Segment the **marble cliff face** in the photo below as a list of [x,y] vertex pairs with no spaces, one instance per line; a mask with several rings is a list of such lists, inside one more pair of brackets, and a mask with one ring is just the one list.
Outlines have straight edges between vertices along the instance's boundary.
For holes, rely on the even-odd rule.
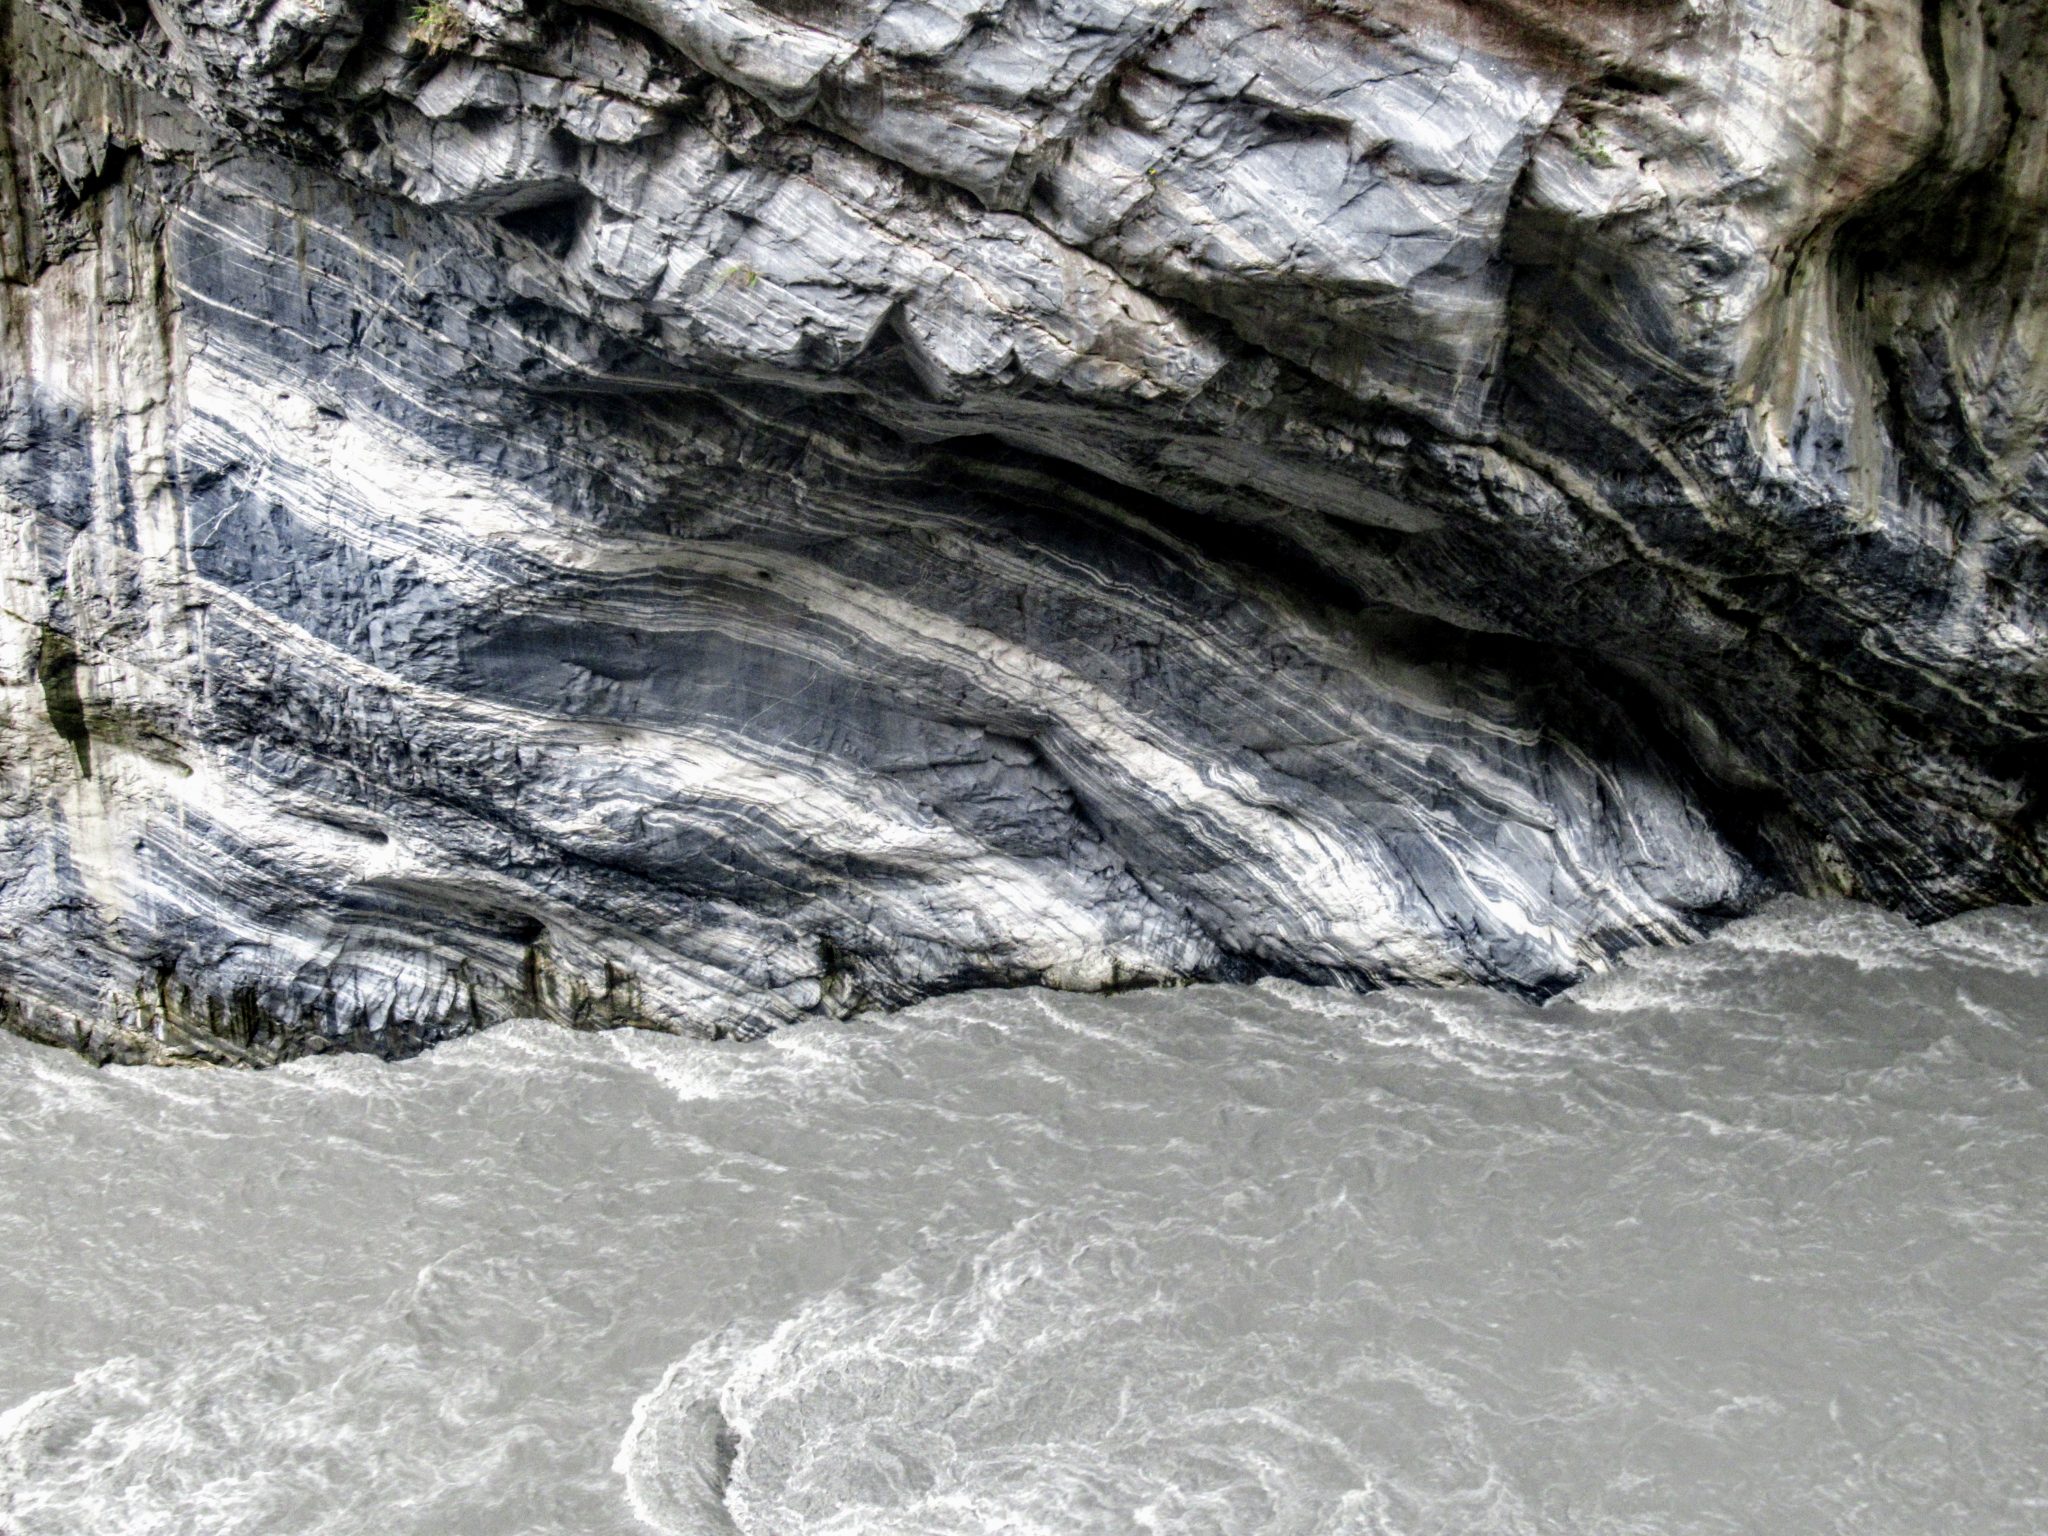
[[2048,890],[2048,451],[2048,16],[2030,0],[636,0],[578,9],[541,0],[6,0],[0,314],[0,985],[9,1026],[110,1058],[257,1061],[330,1045],[398,1052],[511,1015],[740,1034],[985,983],[1087,988],[1276,973],[1346,984],[1479,982],[1544,993],[1637,943],[1679,940],[1779,889],[1848,893],[1929,915]]

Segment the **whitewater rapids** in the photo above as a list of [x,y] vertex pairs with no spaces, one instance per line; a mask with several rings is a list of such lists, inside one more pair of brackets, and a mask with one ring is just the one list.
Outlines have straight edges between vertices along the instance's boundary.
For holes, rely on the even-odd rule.
[[1291,1536],[1504,1533],[2037,1533],[2048,1514],[2048,912],[1989,911],[1923,931],[1867,908],[1788,902],[1690,949],[1649,954],[1540,1008],[1477,990],[1347,995],[1278,983],[1097,996],[979,993],[742,1044],[517,1024],[404,1063],[319,1059],[260,1074],[108,1068],[0,1037],[0,1529],[8,1536],[641,1536],[1129,1532]]

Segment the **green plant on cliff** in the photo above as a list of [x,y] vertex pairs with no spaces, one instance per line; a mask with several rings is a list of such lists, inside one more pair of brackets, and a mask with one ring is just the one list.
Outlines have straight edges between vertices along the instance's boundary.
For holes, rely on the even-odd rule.
[[408,34],[409,40],[423,45],[430,54],[451,49],[466,40],[470,33],[469,23],[463,13],[449,0],[425,0],[410,11]]
[[1597,125],[1587,124],[1583,128],[1577,141],[1573,147],[1579,158],[1598,169],[1612,168],[1616,163],[1604,131]]

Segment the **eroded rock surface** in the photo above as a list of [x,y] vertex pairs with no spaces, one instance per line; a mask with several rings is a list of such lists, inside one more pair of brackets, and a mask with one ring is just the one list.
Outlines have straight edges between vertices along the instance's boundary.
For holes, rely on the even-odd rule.
[[978,984],[1094,988],[1272,972],[1349,984],[1475,981],[1543,993],[1636,943],[1681,940],[1776,889],[1859,894],[1925,916],[2043,894],[2048,688],[2048,25],[2032,0],[1347,0],[623,1],[604,7],[443,0],[413,12],[343,0],[14,0],[6,11],[0,579],[0,979],[10,1026],[107,1056],[255,1061],[333,1045],[397,1052],[510,1015],[739,1033]]

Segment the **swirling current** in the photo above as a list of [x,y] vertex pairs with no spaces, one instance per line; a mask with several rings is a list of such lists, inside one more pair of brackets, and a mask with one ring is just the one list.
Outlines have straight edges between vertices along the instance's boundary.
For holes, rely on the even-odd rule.
[[260,1074],[108,1068],[0,1038],[0,1529],[8,1536],[562,1536],[1108,1532],[1395,1536],[1479,1533],[2032,1533],[2048,1528],[2048,912],[1989,911],[1923,930],[1866,907],[1788,902],[1690,949],[1642,955],[1542,1008],[1479,990],[1347,995],[1276,983],[1101,996],[978,993],[741,1044],[515,1024],[402,1063],[323,1058]]

